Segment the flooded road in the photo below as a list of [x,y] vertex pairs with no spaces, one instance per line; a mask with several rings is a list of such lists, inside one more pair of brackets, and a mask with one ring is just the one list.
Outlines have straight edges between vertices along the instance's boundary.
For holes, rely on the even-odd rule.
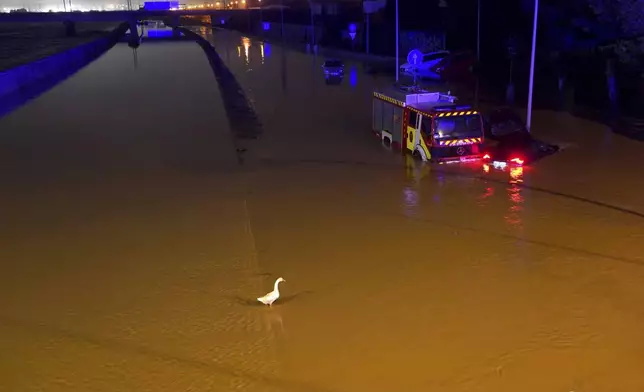
[[[563,151],[528,168],[504,172],[478,165],[419,165],[382,149],[370,133],[370,90],[391,80],[367,77],[359,64],[349,63],[342,85],[326,86],[320,67],[322,60],[226,32],[208,36],[251,100],[262,126],[262,138],[244,142],[246,164],[239,164],[218,85],[200,47],[191,43],[143,43],[134,62],[131,48],[121,44],[63,84],[0,121],[1,203],[3,222],[0,237],[0,391],[227,391],[643,391],[641,326],[644,321],[644,219],[643,178],[628,174],[643,145],[606,133],[600,126],[560,114],[536,113],[534,129],[541,137],[564,144]],[[283,276],[282,297],[271,309],[254,300],[267,293],[277,277]]]

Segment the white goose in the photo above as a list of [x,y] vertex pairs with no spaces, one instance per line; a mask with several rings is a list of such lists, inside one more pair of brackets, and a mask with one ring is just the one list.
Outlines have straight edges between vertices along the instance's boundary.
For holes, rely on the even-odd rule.
[[275,281],[274,286],[274,290],[265,295],[261,297],[257,298],[258,301],[266,305],[267,305],[271,306],[273,302],[274,302],[278,299],[280,295],[279,291],[278,286],[280,282],[285,282],[285,280],[281,277],[280,277]]

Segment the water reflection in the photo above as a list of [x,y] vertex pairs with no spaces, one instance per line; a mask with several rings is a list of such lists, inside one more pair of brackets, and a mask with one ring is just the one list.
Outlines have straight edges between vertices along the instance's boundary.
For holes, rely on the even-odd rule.
[[349,79],[351,87],[356,87],[357,85],[358,79],[358,75],[357,70],[355,65],[351,67],[350,72],[350,77]]
[[262,66],[265,62],[265,58],[264,43],[260,43],[260,48],[261,62]]
[[241,46],[237,46],[237,49],[238,57],[241,57]]
[[405,156],[405,168],[407,181],[407,185],[403,189],[403,195],[402,206],[404,215],[411,217],[419,216],[420,196],[420,181],[429,174],[430,170],[429,166],[423,163],[418,161],[411,156]]
[[284,50],[281,50],[281,81],[282,91],[285,92],[287,91],[288,82],[287,79],[287,57]]
[[522,167],[515,167],[510,169],[510,176],[511,178],[510,183],[515,184],[519,184],[523,182],[523,174],[524,168]]
[[265,42],[263,43],[265,56],[268,58],[271,56],[271,44],[267,42]]
[[132,48],[133,54],[133,59],[134,69],[138,69],[138,49],[136,48]]
[[250,61],[249,50],[251,45],[250,40],[248,37],[242,37],[242,44],[244,48],[245,62],[246,65],[249,65]]
[[510,206],[507,213],[504,218],[507,224],[516,228],[520,228],[523,226],[522,219],[522,213],[524,209],[524,199],[522,193],[522,187],[520,186],[523,182],[523,167],[512,167],[510,170],[510,178],[509,187],[507,188]]
[[282,317],[278,308],[272,309],[268,308],[270,309],[265,309],[265,312],[263,312],[264,318],[263,316],[264,321],[265,329],[270,335],[273,338],[277,337],[284,334],[285,330]]
[[491,200],[494,195],[494,188],[490,186],[486,187],[484,192],[480,197],[479,195],[478,202],[479,206],[483,206],[487,204],[487,202]]

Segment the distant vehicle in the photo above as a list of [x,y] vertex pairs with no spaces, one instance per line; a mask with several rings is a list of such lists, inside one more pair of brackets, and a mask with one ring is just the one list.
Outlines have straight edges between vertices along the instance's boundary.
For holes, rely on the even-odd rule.
[[483,121],[479,112],[468,105],[455,105],[456,97],[445,93],[423,90],[409,87],[373,92],[373,130],[385,146],[400,149],[426,161],[441,162],[474,160],[481,157],[480,148],[484,140]]
[[334,59],[326,60],[322,66],[325,76],[344,76],[344,65],[342,61]]
[[476,56],[468,51],[453,52],[445,51],[432,52],[424,53],[421,64],[417,66],[412,65],[408,63],[403,64],[400,68],[401,73],[412,76],[435,80],[448,80],[463,79],[471,76],[476,62]]
[[548,144],[533,138],[522,119],[511,109],[503,108],[492,111],[485,120],[485,130],[486,142],[483,148],[483,160],[493,163],[497,166],[524,166],[544,157],[553,154],[559,150],[558,146]]

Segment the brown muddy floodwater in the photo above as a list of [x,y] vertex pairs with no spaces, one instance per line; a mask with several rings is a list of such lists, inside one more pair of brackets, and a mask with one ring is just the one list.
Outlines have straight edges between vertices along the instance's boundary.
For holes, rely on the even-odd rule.
[[[261,140],[246,142],[247,163],[239,166],[215,79],[199,46],[189,43],[153,43],[140,46],[135,67],[132,50],[122,44],[50,92],[0,120],[1,231],[0,236],[0,390],[13,392],[314,391],[638,392],[644,390],[644,219],[644,179],[633,176],[633,157],[642,153],[643,145],[606,133],[601,126],[560,114],[536,113],[534,131],[566,145],[562,152],[521,171],[501,172],[479,166],[420,166],[382,149],[369,132],[369,90],[387,79],[371,79],[355,64],[355,84],[348,78],[339,86],[325,86],[317,64],[309,57],[223,33],[211,38],[253,103],[265,130]],[[282,296],[270,309],[254,299],[267,293],[280,275]]]

